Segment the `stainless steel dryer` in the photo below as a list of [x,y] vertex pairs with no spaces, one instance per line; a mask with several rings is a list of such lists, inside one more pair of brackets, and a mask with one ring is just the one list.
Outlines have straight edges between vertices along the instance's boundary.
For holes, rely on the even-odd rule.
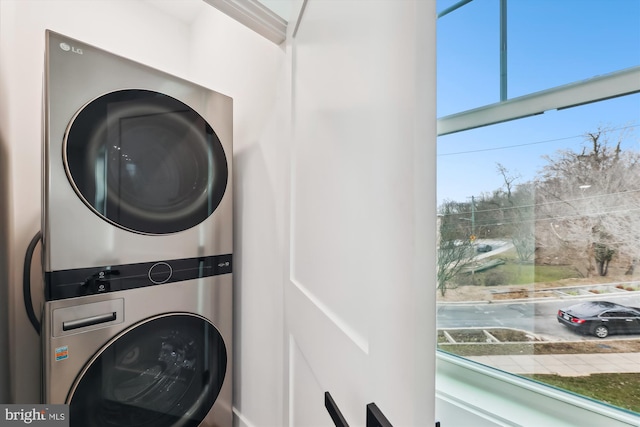
[[42,253],[45,278],[45,304],[42,322],[43,356],[43,399],[45,403],[69,403],[71,427],[231,426],[232,420],[232,181],[232,99],[218,93],[47,30],[45,60]]
[[221,94],[52,32],[48,32],[45,81],[44,208],[43,238],[45,251],[44,265],[47,272],[161,260],[204,257],[232,253],[232,197],[231,193],[232,117],[232,100]]

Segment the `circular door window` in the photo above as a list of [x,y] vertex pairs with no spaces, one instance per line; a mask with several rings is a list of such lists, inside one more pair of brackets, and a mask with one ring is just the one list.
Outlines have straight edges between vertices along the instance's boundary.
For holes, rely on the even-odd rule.
[[75,427],[194,427],[199,425],[211,409],[221,389],[227,366],[226,348],[221,335],[215,327],[203,318],[192,315],[174,314],[155,318],[132,328],[112,341],[92,359],[75,383],[70,395],[70,426]]
[[145,234],[164,234],[182,231],[197,225],[210,216],[220,203],[226,189],[228,172],[226,157],[220,141],[211,126],[195,111],[181,101],[160,93],[144,90],[121,90],[104,95],[88,103],[78,112],[69,125],[64,142],[63,157],[68,177],[74,189],[87,206],[106,221],[125,229]]

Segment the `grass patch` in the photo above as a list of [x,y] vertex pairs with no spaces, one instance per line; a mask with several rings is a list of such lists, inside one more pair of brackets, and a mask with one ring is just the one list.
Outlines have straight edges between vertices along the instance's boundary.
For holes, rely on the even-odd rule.
[[438,347],[441,350],[461,356],[512,355],[543,354],[579,354],[602,353],[635,353],[640,352],[640,340],[607,340],[606,344],[595,341],[555,342],[531,342],[487,344],[476,344],[472,343],[454,344],[440,343]]
[[487,331],[497,339],[502,342],[530,342],[535,341],[535,338],[530,334],[526,332],[518,330],[510,329],[491,329],[487,328]]
[[510,343],[488,344],[480,344],[466,343],[454,344],[440,343],[438,346],[439,349],[453,354],[465,357],[474,356],[497,355],[521,355],[534,354],[533,343]]
[[565,279],[573,278],[577,277],[577,273],[574,267],[569,265],[565,266],[541,265],[535,267],[534,281],[538,283],[541,282],[553,282]]
[[532,264],[520,264],[513,262],[509,262],[502,265],[502,270],[509,278],[508,282],[504,284],[521,285],[528,284],[534,282],[535,278],[535,266]]
[[554,282],[565,279],[577,277],[577,273],[574,267],[570,266],[542,265],[534,265],[534,263],[519,263],[514,249],[508,251],[486,259],[482,262],[494,261],[502,260],[504,264],[498,265],[484,271],[476,271],[473,277],[470,275],[461,275],[457,279],[459,285],[479,285],[488,286],[511,285],[519,286],[536,283]]
[[564,377],[556,375],[539,374],[527,375],[522,375],[534,380],[566,390],[625,409],[635,412],[640,412],[640,393],[636,393],[640,388],[640,373],[608,373],[604,374],[593,374],[588,376],[574,377]]

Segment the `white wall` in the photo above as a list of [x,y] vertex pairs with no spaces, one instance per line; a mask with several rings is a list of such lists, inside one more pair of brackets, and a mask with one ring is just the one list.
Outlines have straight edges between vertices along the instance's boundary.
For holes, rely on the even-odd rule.
[[[240,416],[258,425],[280,425],[281,397],[281,297],[278,293],[280,271],[277,247],[277,214],[274,199],[278,180],[277,121],[272,117],[284,56],[282,50],[199,0],[105,0],[76,1],[1,0],[0,8],[0,268],[0,293],[8,292],[8,306],[0,307],[0,314],[8,313],[8,319],[1,319],[0,346],[8,351],[12,384],[7,388],[5,354],[0,352],[0,402],[39,402],[39,340],[28,322],[22,303],[21,285],[22,263],[27,244],[40,225],[41,96],[45,29],[50,29],[201,84],[234,98],[234,137],[236,216],[236,269],[236,363],[237,385],[235,398]],[[162,11],[169,2],[198,12],[181,20]]]
[[[0,402],[5,402],[9,401],[9,361],[8,330],[7,326],[9,317],[8,314],[8,261],[7,253],[8,253],[9,207],[6,201],[9,200],[8,159],[8,154],[2,136],[2,126],[0,126],[0,348]],[[7,109],[2,101],[4,91],[0,84],[0,124],[6,123]],[[0,33],[2,28],[2,19],[3,13],[2,8],[0,8]],[[0,55],[2,51],[1,42],[2,38],[0,35]]]

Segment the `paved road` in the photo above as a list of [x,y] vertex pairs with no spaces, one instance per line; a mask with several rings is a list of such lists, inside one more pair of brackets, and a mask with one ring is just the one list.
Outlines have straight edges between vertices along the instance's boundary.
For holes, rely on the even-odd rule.
[[[504,327],[520,329],[543,335],[551,339],[566,340],[589,340],[598,338],[579,335],[574,333],[557,322],[556,315],[558,309],[579,303],[582,299],[578,298],[546,301],[467,304],[439,304],[437,314],[438,328],[493,327]],[[610,295],[598,298],[626,305],[640,306],[640,294],[629,295]],[[620,336],[613,336],[604,339],[616,339]],[[594,296],[587,299],[593,300]]]
[[501,240],[483,239],[478,239],[475,243],[476,245],[481,244],[486,244],[492,246],[492,251],[488,252],[479,253],[475,256],[475,260],[479,260],[490,257],[513,248],[513,243]]

